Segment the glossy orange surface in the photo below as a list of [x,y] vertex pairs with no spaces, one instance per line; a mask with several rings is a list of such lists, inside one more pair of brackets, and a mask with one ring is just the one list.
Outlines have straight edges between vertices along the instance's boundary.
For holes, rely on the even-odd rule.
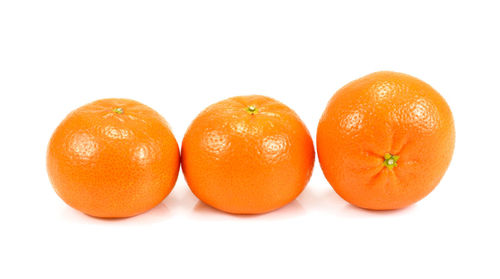
[[268,97],[254,95],[230,98],[212,105],[199,114],[187,130],[182,145],[182,168],[187,182],[192,191],[199,199],[216,208],[230,213],[247,214],[264,213],[281,207],[293,200],[301,193],[311,176],[315,158],[313,142],[307,129],[296,113],[283,104]]
[[381,210],[402,208],[418,201],[431,192],[440,181],[449,165],[454,150],[455,132],[452,114],[445,100],[431,86],[420,80],[405,74],[392,72],[377,72],[354,81],[341,88],[330,100],[319,122],[317,133],[317,147],[320,164],[327,179],[338,194],[348,202],[363,208]]
[[180,161],[178,145],[165,120],[154,110],[136,101],[124,99],[103,99],[83,106],[70,113],[57,128],[49,143],[47,155],[47,168],[50,179],[57,194],[69,205],[87,214],[99,217],[126,217],[136,215],[150,209],[158,204],[170,193],[177,179]]

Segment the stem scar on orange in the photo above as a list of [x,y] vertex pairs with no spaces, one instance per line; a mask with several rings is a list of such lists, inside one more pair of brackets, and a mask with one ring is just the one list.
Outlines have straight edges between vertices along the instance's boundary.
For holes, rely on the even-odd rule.
[[444,99],[432,87],[420,80],[405,74],[392,72],[377,72],[354,81],[341,88],[330,100],[320,120],[317,131],[317,147],[320,164],[327,179],[337,193],[345,200],[359,207],[377,210],[397,209],[413,204],[428,195],[437,185],[447,169],[453,154],[455,139],[454,121],[449,107]]
[[315,157],[313,142],[307,129],[296,113],[282,103],[264,96],[253,95],[230,98],[212,105],[199,114],[189,127],[183,139],[181,156],[183,172],[190,189],[200,200],[213,207],[226,212],[240,214],[253,214],[264,213],[282,207],[296,198],[303,190],[311,176]]
[[150,209],[157,205],[170,193],[177,179],[180,163],[179,147],[166,121],[154,110],[136,101],[124,99],[103,99],[83,106],[70,113],[56,129],[49,143],[47,155],[47,168],[50,180],[57,194],[70,206],[91,216],[110,218],[134,216]]

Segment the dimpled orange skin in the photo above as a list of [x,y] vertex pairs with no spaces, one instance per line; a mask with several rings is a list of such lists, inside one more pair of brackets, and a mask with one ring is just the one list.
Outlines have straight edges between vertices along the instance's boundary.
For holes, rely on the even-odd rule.
[[178,176],[180,161],[178,145],[166,121],[154,110],[136,101],[125,99],[103,99],[83,106],[70,113],[57,128],[49,143],[47,155],[47,168],[50,179],[56,192],[68,205],[89,215],[107,218],[129,217],[145,212],[158,204],[170,193]]
[[213,207],[226,212],[238,214],[256,214],[268,212],[281,207],[294,200],[302,191],[310,179],[315,157],[313,142],[307,129],[296,113],[282,103],[264,96],[254,95],[230,98],[212,105],[199,114],[189,127],[183,140],[181,156],[183,172],[190,189],[200,200]]
[[430,193],[437,185],[447,169],[453,154],[455,139],[454,123],[451,111],[446,102],[432,87],[420,80],[406,74],[391,72],[377,72],[354,81],[341,88],[330,100],[319,123],[317,133],[317,147],[320,164],[327,179],[337,193],[345,200],[359,207],[376,210],[386,210],[402,208],[415,203]]

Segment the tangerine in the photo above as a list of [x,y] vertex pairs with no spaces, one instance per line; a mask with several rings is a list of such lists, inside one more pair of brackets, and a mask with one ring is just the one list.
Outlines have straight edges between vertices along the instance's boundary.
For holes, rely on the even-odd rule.
[[162,201],[171,191],[176,181],[179,172],[180,158],[178,145],[167,123],[156,111],[136,101],[125,99],[102,99],[83,106],[70,113],[57,128],[50,139],[47,154],[47,168],[50,180],[57,194],[70,206],[91,216],[110,218],[133,216],[151,209]]
[[447,169],[451,160],[454,148],[455,134],[454,122],[450,108],[441,95],[425,82],[405,74],[385,71],[373,73],[352,82],[340,89],[330,100],[320,120],[317,131],[317,151],[320,164],[326,178],[337,193],[345,200],[359,207],[377,210],[399,209],[414,203],[425,197],[437,186]]
[[191,190],[200,200],[213,207],[226,212],[240,214],[254,214],[263,213],[277,209],[294,200],[302,191],[311,177],[315,156],[312,139],[306,127],[295,112],[282,103],[265,96],[254,95],[230,98],[212,105],[199,114],[189,127],[183,139],[181,155],[183,173]]

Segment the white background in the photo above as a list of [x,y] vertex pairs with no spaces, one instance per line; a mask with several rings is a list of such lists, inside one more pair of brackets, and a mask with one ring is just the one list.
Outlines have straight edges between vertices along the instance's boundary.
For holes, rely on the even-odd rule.
[[[1,123],[0,194],[0,278],[148,278],[315,278],[439,278],[499,278],[500,248],[499,118],[500,31],[500,8],[487,1],[346,1],[342,4],[331,1],[97,1],[0,1],[0,119]],[[326,181],[317,162],[312,180],[298,199],[280,210],[262,216],[240,217],[218,212],[199,202],[190,192],[181,174],[174,190],[158,207],[135,218],[110,221],[92,218],[73,210],[62,202],[51,188],[45,169],[45,152],[50,135],[68,112],[93,100],[108,97],[132,98],[151,106],[166,118],[180,143],[188,124],[203,108],[219,100],[237,95],[264,94],[284,102],[300,115],[314,136],[322,112],[333,93],[349,81],[378,70],[390,70],[408,73],[428,82],[445,97],[453,111],[457,130],[455,154],[449,169],[439,186],[426,199],[406,209],[388,212],[371,212],[353,207],[338,197]]]

